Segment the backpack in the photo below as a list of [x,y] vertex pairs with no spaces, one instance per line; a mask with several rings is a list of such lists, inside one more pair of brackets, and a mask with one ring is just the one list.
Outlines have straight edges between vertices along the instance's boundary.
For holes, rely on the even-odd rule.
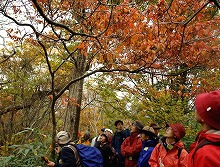
[[120,164],[118,152],[117,154],[116,150],[112,147],[111,146],[112,154],[110,158],[110,163],[112,167],[119,167],[120,165],[118,164]]
[[103,159],[101,153],[98,149],[94,147],[88,146],[81,144],[70,145],[72,144],[66,146],[70,148],[74,153],[76,159],[76,163],[77,167],[103,167]]
[[204,146],[207,145],[211,145],[220,146],[220,141],[218,142],[213,142],[206,139],[204,140],[200,143],[198,145],[195,149],[195,150],[192,155],[192,159],[194,160],[195,153],[199,150],[197,149],[199,149]]

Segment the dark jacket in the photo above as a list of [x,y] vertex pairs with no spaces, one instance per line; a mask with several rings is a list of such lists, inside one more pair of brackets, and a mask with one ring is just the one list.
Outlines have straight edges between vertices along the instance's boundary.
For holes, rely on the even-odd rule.
[[116,151],[118,154],[121,154],[121,145],[126,138],[130,136],[130,132],[127,128],[126,130],[122,130],[121,132],[116,131],[114,134],[113,138],[112,139],[112,146]]
[[103,167],[111,167],[110,159],[112,155],[112,151],[111,147],[108,143],[107,141],[106,143],[102,144],[102,143],[97,147],[100,151],[102,155],[103,159]]
[[76,167],[76,162],[75,155],[72,149],[66,146],[64,146],[61,150],[57,159],[57,162],[55,163],[55,167]]

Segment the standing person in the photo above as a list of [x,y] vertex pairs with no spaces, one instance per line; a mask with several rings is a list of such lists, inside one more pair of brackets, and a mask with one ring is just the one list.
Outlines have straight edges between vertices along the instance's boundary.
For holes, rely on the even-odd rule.
[[139,135],[143,127],[142,123],[138,121],[134,121],[136,122],[132,123],[131,129],[130,131],[131,135],[125,139],[121,146],[121,153],[125,158],[125,167],[136,167],[138,162],[140,151],[141,153],[142,147],[142,143],[141,139]]
[[150,158],[152,152],[157,143],[157,141],[155,137],[155,132],[153,128],[148,126],[146,126],[142,129],[141,133],[142,145],[142,150],[140,154],[140,157],[139,158],[137,167],[150,167],[148,161]]
[[66,167],[68,166],[75,167],[78,165],[76,164],[81,164],[79,159],[77,159],[75,158],[75,154],[73,150],[69,147],[67,146],[75,144],[71,142],[71,136],[68,132],[64,131],[60,131],[57,135],[56,137],[56,141],[59,147],[55,150],[59,155],[56,162],[48,161],[47,164],[48,167]]
[[112,154],[111,146],[109,144],[109,137],[105,134],[104,133],[100,135],[100,139],[99,140],[100,142],[98,147],[97,147],[100,151],[102,155],[103,159],[103,167],[111,167],[111,163],[110,161]]
[[204,93],[200,94],[196,97],[195,104],[196,111],[195,115],[196,121],[202,125],[203,129],[203,130],[199,135],[197,139],[197,142],[194,149],[191,151],[188,157],[188,167],[219,167],[220,165],[220,158],[219,160],[220,153],[220,90],[216,90],[209,93]]
[[106,134],[109,140],[109,145],[112,146],[112,139],[113,131],[111,129],[107,128],[106,128],[104,132],[104,134]]
[[156,146],[153,151],[149,160],[149,163],[151,167],[186,167],[187,165],[187,156],[188,154],[184,147],[183,143],[180,141],[185,135],[185,129],[181,124],[175,123],[177,124],[169,124],[165,125],[167,126],[166,132],[164,136]]
[[105,128],[102,128],[100,131],[99,135],[93,138],[91,144],[92,147],[97,147],[99,144],[99,139],[102,133],[103,134],[105,130]]
[[125,166],[124,161],[125,161],[124,158],[121,153],[121,146],[124,140],[129,136],[130,136],[130,131],[127,126],[125,130],[123,128],[123,121],[119,120],[118,120],[116,121],[115,122],[116,130],[113,136],[112,141],[112,146],[116,151],[119,157],[119,161],[120,165],[118,166],[123,167]]
[[159,133],[159,132],[161,128],[157,123],[151,123],[150,126],[151,127],[153,128],[156,136],[155,137],[157,141],[158,144],[159,141],[161,137],[162,139],[162,137]]

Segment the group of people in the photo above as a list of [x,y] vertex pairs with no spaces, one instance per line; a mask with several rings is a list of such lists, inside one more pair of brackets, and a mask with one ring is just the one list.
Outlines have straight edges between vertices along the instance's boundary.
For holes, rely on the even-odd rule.
[[[187,152],[181,139],[185,136],[185,129],[183,125],[179,123],[170,123],[166,124],[166,130],[163,136],[159,135],[160,126],[155,123],[145,126],[139,121],[134,121],[129,128],[127,126],[124,130],[124,125],[122,120],[118,120],[115,122],[116,130],[114,133],[111,129],[105,128],[101,129],[99,136],[95,137],[90,144],[90,145],[99,149],[103,158],[103,166],[106,167],[116,166],[110,162],[109,158],[113,152],[117,153],[119,160],[118,167],[209,167],[220,166],[220,89],[209,93],[204,93],[200,94],[196,97],[195,104],[196,113],[195,114],[196,121],[202,125],[203,129],[196,138],[195,142],[191,144],[189,153]],[[76,166],[76,161],[71,150],[63,146],[72,142],[69,133],[63,131],[61,132],[67,134],[57,134],[57,142],[60,146],[59,157],[56,163],[49,161],[46,166],[54,167],[52,166],[59,167]],[[63,160],[61,165],[58,160]]]

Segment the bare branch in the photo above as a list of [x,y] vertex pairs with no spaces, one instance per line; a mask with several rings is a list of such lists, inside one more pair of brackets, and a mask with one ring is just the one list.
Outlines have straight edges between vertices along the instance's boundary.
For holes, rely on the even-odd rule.
[[196,18],[196,14],[197,16],[199,12],[207,6],[210,2],[209,1],[207,2],[195,13],[185,22],[184,23],[183,31],[181,40],[181,44],[179,50],[178,51],[178,55],[180,55],[182,50],[182,48],[184,44],[184,40],[186,27],[195,16]]
[[13,53],[9,55],[3,54],[3,56],[1,56],[5,59],[1,61],[0,64],[1,64],[7,61],[8,59],[9,61],[9,58],[13,57],[16,53],[15,49],[13,49]]
[[185,28],[188,23],[189,25],[189,23],[197,14],[198,16],[198,12],[199,13],[211,2],[209,1],[207,2],[195,13],[185,22],[184,23]]
[[82,33],[78,33],[74,31],[67,26],[66,25],[55,22],[47,17],[44,13],[37,1],[38,0],[32,0],[32,1],[40,14],[49,24],[59,27],[63,28],[69,32],[74,36],[77,35],[81,36],[85,36],[89,37],[96,38],[95,36],[88,34]]

